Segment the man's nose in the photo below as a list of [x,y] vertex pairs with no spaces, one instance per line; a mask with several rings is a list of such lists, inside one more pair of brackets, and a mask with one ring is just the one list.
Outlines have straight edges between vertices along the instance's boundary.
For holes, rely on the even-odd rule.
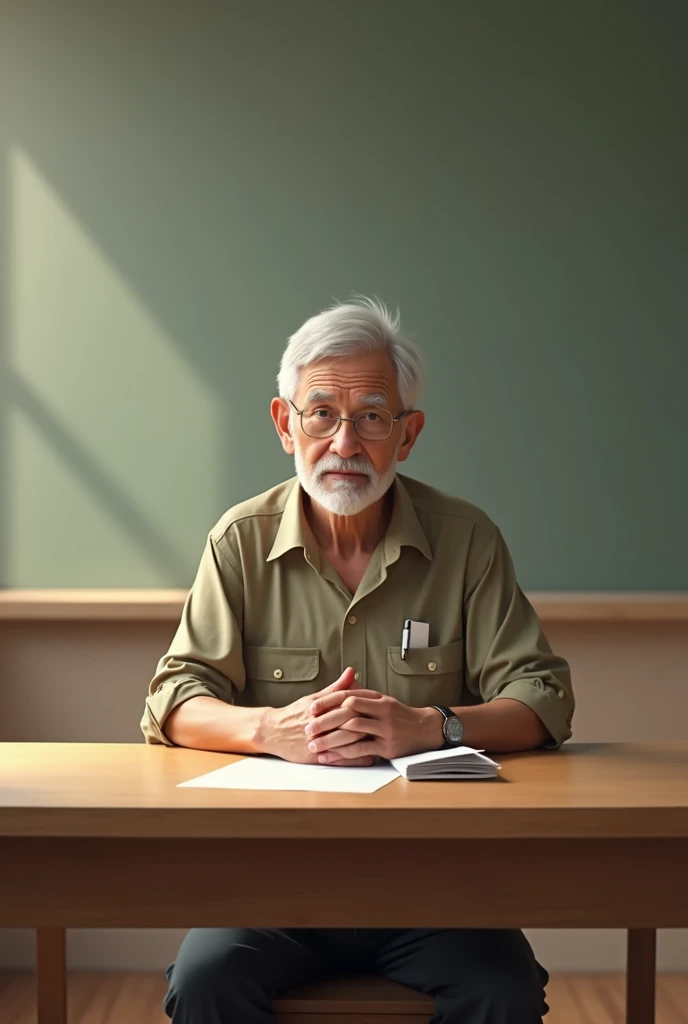
[[343,420],[337,432],[333,437],[330,449],[331,452],[338,455],[342,458],[349,458],[361,452],[361,447],[359,435],[356,432],[353,422]]

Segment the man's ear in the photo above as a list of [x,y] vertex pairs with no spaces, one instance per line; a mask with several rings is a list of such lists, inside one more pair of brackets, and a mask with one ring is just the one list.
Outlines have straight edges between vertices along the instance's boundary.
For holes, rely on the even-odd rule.
[[271,416],[284,450],[288,455],[294,455],[294,440],[291,433],[290,424],[290,408],[286,400],[276,397],[271,400],[270,410]]
[[403,420],[404,428],[404,435],[403,440],[397,455],[397,461],[400,462],[406,461],[417,439],[425,424],[425,416],[422,411],[417,410],[408,414]]

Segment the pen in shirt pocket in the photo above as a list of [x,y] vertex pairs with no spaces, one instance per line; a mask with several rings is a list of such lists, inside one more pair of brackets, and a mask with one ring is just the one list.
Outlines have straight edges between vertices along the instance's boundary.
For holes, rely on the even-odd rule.
[[401,659],[405,661],[409,646],[410,638],[411,620],[406,618],[402,631],[401,648]]
[[402,632],[401,647],[401,659],[405,660],[409,649],[416,648],[423,648],[429,646],[429,624],[405,618]]

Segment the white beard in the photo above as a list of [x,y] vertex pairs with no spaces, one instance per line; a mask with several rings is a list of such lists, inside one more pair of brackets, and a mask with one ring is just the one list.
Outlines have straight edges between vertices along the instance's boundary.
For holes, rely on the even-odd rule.
[[[325,454],[310,470],[306,465],[297,445],[295,447],[294,458],[296,471],[301,487],[314,501],[331,513],[342,516],[351,516],[356,515],[383,497],[393,482],[396,473],[397,455],[401,443],[401,439],[388,469],[382,474],[378,474],[367,460],[358,455],[346,460],[332,453]],[[322,476],[325,472],[340,470],[365,474],[368,479],[333,479]]]

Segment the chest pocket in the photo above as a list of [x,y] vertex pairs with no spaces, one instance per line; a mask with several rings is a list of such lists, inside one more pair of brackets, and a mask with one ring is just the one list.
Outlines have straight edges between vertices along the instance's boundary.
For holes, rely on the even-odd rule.
[[242,704],[253,706],[263,706],[282,707],[305,695],[314,693],[319,688],[317,680],[320,669],[320,651],[316,648],[277,648],[245,646],[243,653],[246,676],[246,685],[244,693],[240,695]]
[[387,647],[387,693],[407,705],[416,707],[438,705],[459,706],[463,684],[463,639],[452,643],[433,647],[408,650],[406,658],[402,660],[400,647]]

